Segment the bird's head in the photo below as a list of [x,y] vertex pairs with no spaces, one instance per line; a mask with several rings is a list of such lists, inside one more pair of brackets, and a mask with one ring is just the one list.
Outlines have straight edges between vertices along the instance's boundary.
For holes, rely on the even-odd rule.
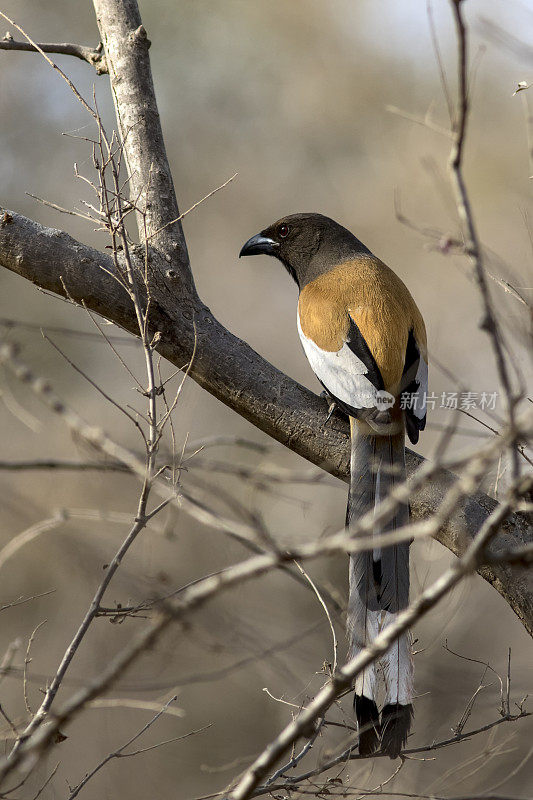
[[316,213],[298,213],[283,217],[248,240],[241,249],[239,257],[263,254],[273,256],[280,260],[301,289],[312,280],[340,263],[359,254],[370,252],[358,239],[345,228],[326,216]]

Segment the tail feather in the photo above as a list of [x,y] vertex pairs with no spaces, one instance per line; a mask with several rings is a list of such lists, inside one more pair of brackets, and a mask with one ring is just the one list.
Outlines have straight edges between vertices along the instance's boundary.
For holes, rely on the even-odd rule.
[[[404,542],[392,547],[384,548],[381,552],[382,578],[380,598],[382,608],[394,613],[408,605],[409,589],[409,542]],[[394,487],[405,480],[405,455],[404,434],[393,436],[381,437],[378,444],[380,460],[376,465],[376,480],[377,488],[375,500],[376,506],[387,498]],[[409,523],[409,506],[403,503],[398,505],[393,516],[379,527],[376,534],[395,531]]]
[[370,755],[379,748],[381,740],[381,729],[380,725],[379,712],[375,701],[363,695],[358,695],[357,690],[354,699],[354,706],[359,728],[359,751],[361,755]]
[[[372,552],[367,551],[353,554],[350,559],[349,586],[349,598],[347,620],[350,642],[350,653],[351,657],[368,645],[379,634],[379,607],[374,570],[375,566]],[[351,480],[346,521],[348,529],[353,520],[363,516],[375,503],[375,484],[372,472],[372,467],[375,451],[375,437],[370,437],[361,443],[361,447],[355,454],[352,448]],[[376,666],[372,664],[357,677],[355,687],[356,697],[366,698],[375,704],[376,696]],[[368,719],[360,719],[360,728],[368,723]],[[363,702],[360,708],[367,708]]]
[[406,743],[408,734],[410,729],[413,715],[413,709],[412,704],[389,703],[382,709],[381,730],[381,744],[382,750],[388,753],[391,758],[397,758]]
[[[351,657],[368,646],[383,628],[393,620],[395,614],[407,605],[409,593],[409,542],[353,555],[350,560],[350,591],[348,609],[348,625]],[[374,751],[381,736],[381,748],[393,758],[397,757],[406,740],[412,719],[413,669],[409,634],[405,634],[391,646],[382,659],[386,689],[386,705],[382,712],[381,729],[376,721],[377,703],[377,673],[375,664],[370,665],[357,678],[355,684],[356,699],[354,704],[360,732],[359,745],[361,753]],[[355,420],[351,420],[352,436],[351,479],[347,515],[347,528],[353,525],[359,518],[382,502],[396,485],[405,479],[404,433],[385,436],[370,436],[358,432]],[[388,521],[374,525],[374,536],[393,531],[407,524],[409,519],[408,505],[401,504]]]

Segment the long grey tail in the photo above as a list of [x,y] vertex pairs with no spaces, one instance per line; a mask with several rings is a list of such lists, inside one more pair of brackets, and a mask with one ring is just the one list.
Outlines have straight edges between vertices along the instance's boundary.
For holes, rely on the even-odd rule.
[[[393,620],[395,615],[408,604],[409,590],[409,542],[351,555],[350,560],[350,585],[347,622],[350,642],[350,653],[352,657],[371,643],[378,633]],[[373,663],[356,678],[354,703],[359,729],[359,749],[362,754],[370,754],[380,747],[393,758],[397,757],[406,741],[412,720],[413,668],[409,634],[406,633],[394,643],[381,660],[385,681],[386,697],[380,720],[377,705],[377,667]],[[359,432],[356,421],[351,418],[351,477],[346,522],[348,530],[368,511],[377,507],[388,495],[394,485],[405,481],[405,432],[387,436],[370,436]],[[409,506],[401,503],[387,522],[374,525],[373,536],[396,530],[409,522]]]

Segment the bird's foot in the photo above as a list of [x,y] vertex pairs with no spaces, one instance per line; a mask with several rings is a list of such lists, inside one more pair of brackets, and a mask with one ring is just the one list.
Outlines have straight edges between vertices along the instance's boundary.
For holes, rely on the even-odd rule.
[[329,404],[328,408],[328,412],[326,418],[324,422],[324,426],[328,423],[335,411],[337,407],[337,405],[336,401],[333,401]]
[[324,422],[324,427],[329,422],[332,416],[335,412],[338,406],[337,403],[326,390],[321,392],[320,396],[325,399],[328,403],[328,412],[326,418]]

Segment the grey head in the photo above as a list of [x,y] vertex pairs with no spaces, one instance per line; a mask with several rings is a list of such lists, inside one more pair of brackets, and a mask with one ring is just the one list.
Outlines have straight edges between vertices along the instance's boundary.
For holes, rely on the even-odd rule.
[[348,230],[330,218],[318,213],[298,213],[283,217],[248,240],[241,249],[239,257],[260,254],[265,254],[273,256],[280,260],[301,289],[317,277],[344,262],[362,254],[371,255],[371,251]]

